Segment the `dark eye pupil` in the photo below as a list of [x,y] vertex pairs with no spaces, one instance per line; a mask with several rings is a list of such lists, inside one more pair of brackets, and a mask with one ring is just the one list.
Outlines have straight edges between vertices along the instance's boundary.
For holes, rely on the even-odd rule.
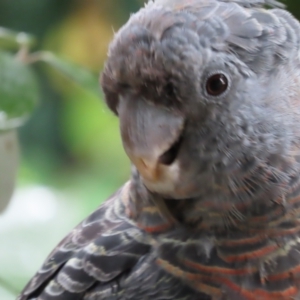
[[224,74],[215,74],[208,78],[206,85],[206,90],[209,95],[216,96],[220,95],[226,91],[228,87],[228,80]]

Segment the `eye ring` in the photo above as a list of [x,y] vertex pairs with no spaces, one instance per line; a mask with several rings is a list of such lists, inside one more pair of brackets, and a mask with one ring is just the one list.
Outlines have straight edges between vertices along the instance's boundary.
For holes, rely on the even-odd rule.
[[217,73],[213,73],[208,76],[205,82],[205,90],[206,94],[213,97],[217,97],[222,95],[229,89],[230,85],[230,83],[228,77],[222,72],[215,72]]

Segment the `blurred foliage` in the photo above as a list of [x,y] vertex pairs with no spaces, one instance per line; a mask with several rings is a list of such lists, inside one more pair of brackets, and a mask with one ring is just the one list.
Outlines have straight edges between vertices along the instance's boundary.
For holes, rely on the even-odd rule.
[[[118,128],[118,120],[105,106],[99,85],[99,77],[106,55],[107,47],[114,31],[128,18],[129,12],[136,10],[140,4],[134,1],[118,2],[59,0],[32,0],[22,1],[0,0],[0,83],[1,111],[10,112],[9,117],[15,117],[12,112],[23,115],[25,108],[27,115],[33,112],[27,123],[19,131],[22,153],[22,157],[19,174],[19,189],[23,186],[50,186],[68,195],[61,198],[55,196],[48,204],[47,195],[30,192],[29,198],[22,192],[20,203],[15,198],[6,213],[0,216],[0,242],[5,245],[0,250],[0,299],[13,299],[17,293],[39,266],[53,246],[74,226],[104,200],[129,177],[129,162],[123,151]],[[51,211],[50,207],[54,211],[50,219],[45,218]],[[32,111],[38,101],[38,107]],[[33,262],[30,257],[36,257]]]
[[[71,228],[97,206],[129,177],[129,162],[123,151],[118,129],[118,120],[105,106],[98,84],[98,77],[105,59],[108,45],[114,33],[128,18],[131,13],[137,10],[143,4],[143,0],[28,0],[24,1],[8,0],[0,0],[0,40],[0,48],[4,48],[11,53],[0,57],[0,78],[3,73],[2,65],[15,54],[22,45],[30,48],[32,62],[39,61],[29,66],[31,71],[25,71],[19,66],[22,77],[29,81],[22,97],[29,106],[31,111],[39,91],[39,104],[26,124],[19,130],[22,152],[22,161],[19,174],[19,185],[40,184],[54,187],[59,190],[69,193],[70,198],[61,202],[54,219],[45,226],[35,226],[22,222],[20,226],[12,225],[5,231],[0,231],[0,240],[4,247],[0,253],[0,278],[4,276],[6,282],[19,290],[38,267],[51,249]],[[300,0],[288,0],[283,3],[300,19]],[[1,292],[0,286],[0,299],[10,299],[7,292]],[[25,253],[30,253],[32,257],[37,257],[34,262],[29,260]],[[33,102],[25,100],[33,98]],[[47,239],[42,238],[49,235]]]
[[36,43],[36,42],[35,38],[31,35],[20,32],[16,32],[12,30],[5,28],[1,27],[3,28],[0,28],[0,48],[3,49],[12,49],[21,48],[22,46],[31,47]]
[[17,127],[23,124],[35,107],[38,99],[38,89],[36,79],[31,69],[20,60],[9,53],[1,50],[0,53],[0,130],[6,130]]
[[[116,187],[128,177],[129,169],[129,163],[122,149],[118,131],[118,120],[107,109],[99,92],[98,76],[92,76],[77,65],[82,65],[97,74],[101,71],[106,55],[107,47],[114,31],[128,18],[130,12],[138,9],[141,4],[137,1],[116,1],[104,2],[95,0],[87,1],[59,1],[51,0],[37,1],[31,0],[24,3],[13,4],[9,1],[0,1],[0,24],[13,30],[30,32],[35,38],[30,39],[30,45],[36,45],[36,49],[45,49],[56,54],[56,56],[43,52],[39,59],[52,66],[52,70],[40,64],[34,66],[38,78],[41,91],[40,105],[30,120],[20,131],[23,154],[23,164],[36,168],[38,173],[45,173],[40,179],[55,184],[57,174],[63,174],[68,171],[72,173],[83,172],[87,175],[98,176],[99,180],[104,177],[114,181]],[[71,81],[79,81],[84,89],[74,85]],[[27,181],[26,177],[21,170],[21,181]],[[114,174],[113,169],[114,165],[118,166],[118,173]],[[8,40],[5,44],[14,44]],[[1,30],[0,32],[0,46],[1,44]]]

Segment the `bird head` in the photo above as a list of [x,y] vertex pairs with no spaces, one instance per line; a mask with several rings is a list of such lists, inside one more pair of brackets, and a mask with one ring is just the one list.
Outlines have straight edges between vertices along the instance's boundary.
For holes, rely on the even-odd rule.
[[101,82],[107,105],[120,118],[120,130],[125,151],[140,175],[147,189],[166,198],[183,199],[212,195],[225,190],[233,191],[245,185],[250,176],[261,170],[256,179],[262,181],[267,172],[275,175],[269,183],[276,177],[283,178],[285,174],[271,170],[279,170],[290,157],[300,133],[294,132],[299,120],[299,106],[297,102],[299,95],[299,73],[294,65],[299,63],[299,26],[297,22],[288,25],[285,19],[285,11],[277,9],[271,14],[260,6],[269,3],[279,5],[276,1],[167,0],[159,0],[149,3],[132,17],[115,35],[110,47]]

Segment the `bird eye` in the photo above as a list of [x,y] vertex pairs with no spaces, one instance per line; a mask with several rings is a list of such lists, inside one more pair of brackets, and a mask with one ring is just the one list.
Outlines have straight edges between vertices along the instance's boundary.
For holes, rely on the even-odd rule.
[[206,91],[208,95],[214,96],[218,96],[225,92],[227,90],[228,86],[228,81],[227,77],[223,74],[221,73],[217,73],[219,74],[215,74],[209,77],[206,82]]

